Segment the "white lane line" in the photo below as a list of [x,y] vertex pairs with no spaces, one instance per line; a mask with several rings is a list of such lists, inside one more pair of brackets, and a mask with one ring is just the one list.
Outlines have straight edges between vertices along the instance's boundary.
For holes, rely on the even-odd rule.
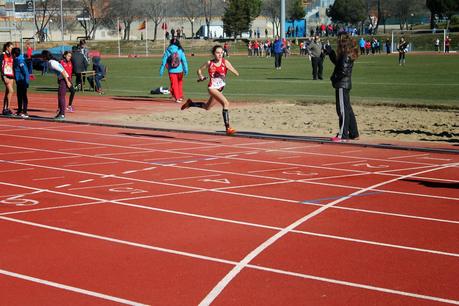
[[298,156],[293,156],[279,157],[277,159],[281,160],[290,159],[299,158],[303,157],[301,156],[296,155]]
[[206,158],[202,159],[208,161],[215,160],[219,159],[219,157],[208,157],[210,158]]
[[340,198],[325,205],[310,213],[294,222],[262,243],[245,257],[228,273],[222,278],[200,303],[199,306],[210,305],[228,285],[251,261],[266,249],[288,233],[305,222],[332,207],[352,197],[382,186],[416,175],[422,174],[424,173],[448,168],[452,166],[456,166],[458,164],[446,164],[433,169],[426,170],[411,174],[406,175],[396,178],[378,183],[358,191],[356,191],[347,196]]
[[93,291],[87,290],[80,288],[66,285],[59,283],[38,278],[30,276],[9,271],[0,269],[0,274],[6,275],[15,278],[21,279],[40,284],[61,289],[99,298],[127,305],[134,305],[138,306],[143,305],[147,305],[137,302],[100,293]]
[[373,173],[369,172],[367,173],[348,174],[329,176],[319,177],[307,178],[299,180],[300,182],[304,182],[306,181],[310,182],[311,181],[315,181],[329,179],[333,179],[350,177],[368,175]]
[[31,180],[35,181],[51,180],[66,178],[64,176],[60,176],[59,177],[55,177],[39,178],[35,178]]
[[0,153],[0,155],[9,155],[24,154],[28,154],[37,153],[34,151],[17,151],[15,152],[6,152]]
[[85,179],[87,180],[82,180],[78,182],[80,183],[85,183],[94,181],[94,179]]
[[65,165],[62,167],[71,167],[88,166],[95,166],[102,165],[113,164],[117,164],[120,162],[116,161],[113,161],[109,162],[102,162],[92,163],[74,164]]
[[434,160],[441,161],[445,161],[447,162],[453,160],[449,158],[444,158],[428,157],[419,157],[418,159]]
[[158,168],[156,167],[147,167],[149,168],[144,168],[136,170],[129,170],[121,173],[125,174],[129,174],[143,171],[147,171],[152,170]]
[[196,160],[192,160],[190,161],[186,161],[182,163],[184,164],[196,163],[198,161]]
[[256,170],[248,171],[248,173],[255,173],[270,172],[275,171],[290,170],[299,169],[299,167],[289,167],[285,168],[277,168],[261,170]]
[[347,151],[343,151],[339,153],[341,154],[346,154],[353,153],[362,152],[362,150],[349,150]]
[[72,185],[70,184],[62,184],[64,185],[55,186],[56,189],[64,188]]
[[[223,165],[231,164],[229,163],[231,162],[222,162],[220,163],[214,163],[204,164],[207,166]],[[201,169],[197,169],[195,170],[199,170]]]
[[113,184],[107,185],[100,185],[84,187],[70,188],[69,190],[73,191],[74,190],[84,190],[89,189],[104,188],[108,188],[120,186],[131,185],[135,183],[131,182],[130,182],[128,183]]
[[208,175],[196,176],[184,177],[174,178],[164,179],[164,181],[171,181],[184,180],[191,179],[204,178],[215,177],[222,176],[222,174],[216,174],[212,175]]
[[[280,270],[278,269],[262,267],[262,266],[248,264],[247,267],[250,268],[281,274],[314,280],[323,282],[336,284],[345,286],[358,288],[386,293],[409,297],[426,300],[451,304],[455,305],[459,305],[459,300],[455,300],[432,296],[408,292],[386,288],[374,286],[352,282],[344,281],[328,278],[294,272]],[[199,305],[209,305],[203,302],[202,301]]]
[[343,162],[338,162],[323,164],[320,166],[327,166],[340,165],[347,164],[358,163],[367,162],[366,158],[361,160],[355,160]]
[[2,170],[1,169],[0,173],[15,172],[22,171],[28,171],[36,169],[34,168],[18,168],[18,169]]
[[93,147],[89,147],[77,148],[72,148],[56,149],[59,151],[67,151],[71,152],[72,151],[89,150],[104,149],[108,149],[107,147],[101,146],[97,146]]
[[425,156],[431,155],[429,153],[425,153],[423,154],[406,155],[391,157],[387,158],[388,160],[399,159],[409,158]]

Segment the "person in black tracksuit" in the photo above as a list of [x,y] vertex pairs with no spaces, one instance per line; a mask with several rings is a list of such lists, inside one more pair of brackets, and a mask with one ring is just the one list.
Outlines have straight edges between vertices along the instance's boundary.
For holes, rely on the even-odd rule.
[[330,59],[335,66],[331,79],[332,85],[335,89],[336,95],[336,108],[339,119],[339,131],[337,135],[330,140],[337,142],[346,141],[350,139],[358,139],[359,135],[356,119],[350,102],[350,91],[352,87],[352,82],[351,80],[353,65],[358,56],[358,47],[356,42],[349,34],[345,33],[338,36],[338,41],[337,52],[333,51],[329,44],[326,48],[326,52],[329,56]]

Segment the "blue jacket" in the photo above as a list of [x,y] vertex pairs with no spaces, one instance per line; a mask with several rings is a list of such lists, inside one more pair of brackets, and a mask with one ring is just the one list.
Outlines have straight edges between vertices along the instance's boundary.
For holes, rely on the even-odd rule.
[[181,62],[179,66],[175,68],[168,67],[169,74],[170,73],[180,73],[184,72],[185,75],[189,74],[188,73],[188,64],[184,52],[175,45],[170,45],[165,51],[162,59],[162,63],[160,69],[160,76],[162,76],[164,72],[164,70],[169,58],[173,53],[178,52],[179,56],[180,56]]
[[273,44],[273,52],[276,53],[283,53],[282,42],[279,38],[278,40],[275,40]]
[[20,81],[25,82],[28,86],[29,82],[29,73],[28,68],[23,55],[21,54],[13,60],[13,66],[15,77],[16,82]]

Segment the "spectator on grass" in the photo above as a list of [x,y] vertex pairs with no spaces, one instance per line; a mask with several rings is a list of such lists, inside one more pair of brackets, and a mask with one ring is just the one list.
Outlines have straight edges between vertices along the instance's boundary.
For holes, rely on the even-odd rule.
[[358,58],[358,49],[356,41],[347,33],[344,33],[338,36],[337,49],[337,53],[332,49],[330,45],[327,46],[326,52],[333,63],[335,67],[331,77],[332,86],[335,88],[336,108],[339,119],[339,131],[337,135],[330,140],[335,142],[340,142],[347,141],[350,139],[358,139],[359,135],[357,124],[350,100],[350,91],[352,87],[352,81],[351,81],[353,65],[354,61]]
[[439,38],[436,38],[436,39],[434,43],[434,47],[436,52],[440,52],[440,42]]
[[281,68],[281,64],[283,52],[284,52],[283,47],[282,41],[280,40],[279,36],[276,36],[275,40],[273,43],[273,50],[275,61],[275,68],[276,70],[280,70]]
[[71,59],[73,68],[73,73],[75,74],[76,78],[76,82],[75,89],[78,90],[82,90],[83,82],[82,76],[82,72],[86,71],[88,66],[88,62],[84,56],[81,52],[77,47],[73,47],[72,50],[72,55]]
[[14,70],[14,74],[16,83],[17,95],[18,106],[16,115],[24,118],[28,118],[28,103],[27,90],[29,86],[29,70],[26,61],[19,48],[13,48],[12,53],[14,60],[13,64]]
[[311,57],[312,73],[313,80],[318,80],[316,79],[322,80],[323,78],[323,63],[324,55],[321,41],[319,36],[316,36],[313,41],[309,44],[308,49],[309,53]]
[[93,71],[95,72],[94,77],[91,76],[87,78],[91,86],[91,88],[94,88],[97,93],[101,94],[105,93],[102,90],[101,83],[100,81],[105,78],[106,72],[106,67],[100,62],[101,58],[97,56],[96,55],[93,59]]
[[359,41],[360,55],[364,55],[365,53],[365,47],[366,43],[364,38],[362,36]]
[[72,86],[72,84],[68,74],[63,67],[57,60],[53,58],[52,54],[47,50],[42,50],[42,57],[45,62],[47,62],[49,69],[57,74],[58,88],[58,111],[55,117],[56,120],[64,120],[65,116],[66,102],[65,97],[67,90],[67,88]]
[[399,41],[397,49],[399,53],[399,64],[400,66],[405,65],[406,59],[406,54],[408,51],[408,45],[409,45],[407,41],[405,41],[404,37],[401,37]]
[[445,51],[443,52],[448,53],[450,52],[451,38],[448,36],[446,36],[445,41],[444,39]]
[[184,75],[188,75],[188,65],[184,50],[181,45],[179,40],[176,38],[172,38],[168,47],[164,53],[159,73],[161,77],[164,72],[165,67],[167,66],[170,82],[170,92],[175,102],[182,103],[184,98],[183,91],[183,79]]
[[388,37],[385,42],[386,53],[389,54],[391,53],[391,43]]

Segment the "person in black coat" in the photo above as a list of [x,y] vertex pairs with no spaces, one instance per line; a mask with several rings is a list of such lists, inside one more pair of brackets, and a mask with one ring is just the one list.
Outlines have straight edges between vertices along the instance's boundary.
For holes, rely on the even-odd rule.
[[76,86],[75,86],[77,90],[82,90],[82,82],[83,84],[82,76],[81,72],[87,71],[88,63],[88,62],[85,57],[80,50],[76,47],[72,48],[72,58],[71,58],[73,69],[73,73],[75,74],[76,78]]
[[357,43],[348,33],[342,33],[338,38],[337,53],[332,49],[330,45],[327,45],[326,52],[335,67],[331,77],[332,86],[335,88],[336,98],[336,108],[339,119],[339,131],[337,135],[330,140],[335,142],[340,142],[347,141],[350,139],[358,139],[359,135],[356,119],[350,102],[350,91],[352,88],[352,81],[351,79],[354,61],[358,58],[358,48]]

